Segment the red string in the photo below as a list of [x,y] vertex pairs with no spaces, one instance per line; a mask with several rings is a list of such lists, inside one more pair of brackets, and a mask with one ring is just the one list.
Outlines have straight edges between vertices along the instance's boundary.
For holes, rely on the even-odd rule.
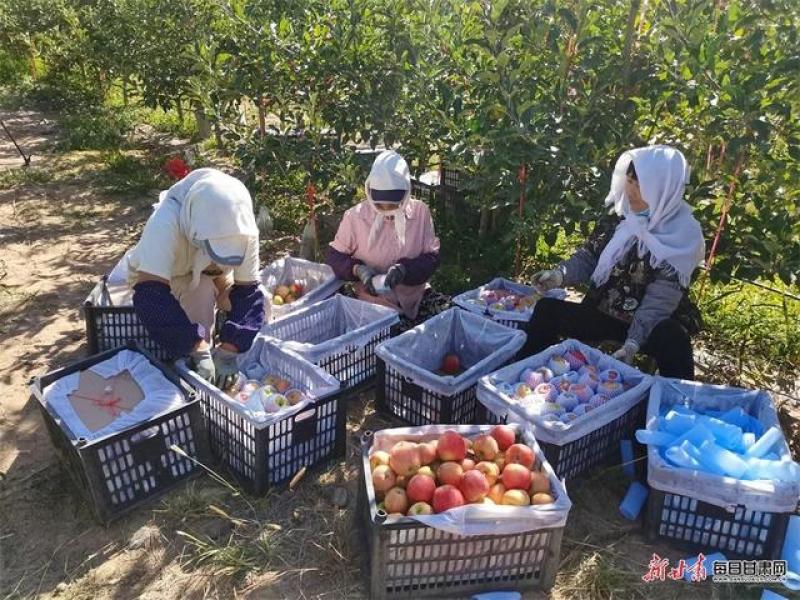
[[70,396],[91,401],[96,406],[106,411],[111,416],[116,417],[121,415],[123,409],[118,406],[121,402],[121,397],[113,397],[108,399],[94,398],[81,395],[73,392]]

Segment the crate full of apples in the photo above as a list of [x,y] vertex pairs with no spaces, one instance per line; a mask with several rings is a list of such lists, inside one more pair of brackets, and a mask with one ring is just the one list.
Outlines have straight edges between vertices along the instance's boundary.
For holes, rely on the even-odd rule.
[[477,399],[487,412],[484,422],[513,421],[524,423],[530,428],[559,476],[571,478],[587,471],[619,450],[619,440],[629,438],[643,420],[647,395],[653,378],[632,367],[576,340],[568,339],[537,354],[502,368],[482,378],[478,384]]
[[[413,590],[419,596],[437,596],[445,585],[454,593],[496,589],[496,585],[519,579],[518,587],[550,588],[557,569],[561,535],[572,502],[529,431],[524,433],[517,425],[477,426],[432,425],[379,431],[364,445],[362,466],[364,477],[359,513],[366,527],[371,556],[372,597],[389,597]],[[474,588],[476,578],[482,583]]]
[[285,257],[275,261],[261,271],[261,282],[268,298],[268,319],[272,321],[282,318],[303,307],[327,298],[336,292],[341,283],[335,276],[330,266],[294,257]]

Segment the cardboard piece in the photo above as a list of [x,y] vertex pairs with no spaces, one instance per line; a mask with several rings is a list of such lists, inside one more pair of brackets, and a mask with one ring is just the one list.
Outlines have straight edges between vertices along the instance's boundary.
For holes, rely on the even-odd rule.
[[127,369],[111,377],[105,378],[90,370],[80,372],[79,378],[79,386],[67,396],[75,412],[88,429],[93,432],[105,427],[121,416],[131,412],[144,398],[144,394],[138,384]]

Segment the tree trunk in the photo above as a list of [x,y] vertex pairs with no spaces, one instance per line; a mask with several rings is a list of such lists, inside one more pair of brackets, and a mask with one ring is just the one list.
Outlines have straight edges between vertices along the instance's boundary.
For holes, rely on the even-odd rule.
[[202,108],[197,107],[194,110],[197,126],[198,136],[200,140],[204,140],[211,136],[211,124],[207,118],[205,112]]
[[490,215],[490,208],[483,206],[480,210],[479,236],[483,239],[488,231]]
[[179,96],[176,102],[176,106],[175,106],[181,127],[183,127],[185,123],[185,117],[184,110],[182,104],[182,100]]
[[129,103],[128,90],[128,78],[126,74],[122,79],[122,87],[123,105],[127,107]]

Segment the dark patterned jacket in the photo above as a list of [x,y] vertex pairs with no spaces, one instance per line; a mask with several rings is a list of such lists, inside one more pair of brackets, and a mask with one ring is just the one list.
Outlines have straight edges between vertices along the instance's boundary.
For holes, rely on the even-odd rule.
[[564,285],[573,285],[589,282],[589,287],[583,302],[629,324],[628,337],[643,345],[656,325],[663,320],[671,317],[680,322],[692,336],[702,328],[700,313],[688,297],[688,290],[680,285],[676,274],[662,267],[656,268],[651,267],[649,252],[640,258],[635,244],[621,261],[612,268],[609,278],[603,285],[596,287],[590,278],[595,269],[600,255],[613,236],[621,217],[614,215],[600,217],[589,237],[573,256],[559,265],[564,275]]

